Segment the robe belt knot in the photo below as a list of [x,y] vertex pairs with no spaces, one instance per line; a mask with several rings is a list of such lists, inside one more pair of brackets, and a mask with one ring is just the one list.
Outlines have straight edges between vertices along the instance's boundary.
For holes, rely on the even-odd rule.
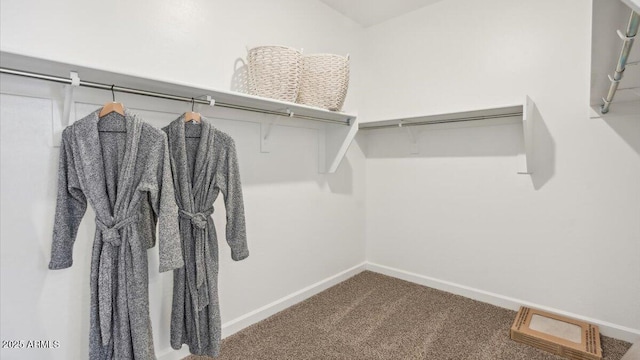
[[[193,292],[195,307],[196,312],[202,311],[205,307],[209,305],[209,291],[206,273],[205,253],[207,248],[208,234],[207,226],[208,220],[215,210],[212,207],[200,212],[193,213],[180,209],[179,216],[183,219],[190,220],[195,231],[194,235],[194,259],[185,259],[185,262],[192,261],[195,265],[195,280]],[[192,257],[190,253],[184,256]]]
[[192,225],[199,229],[205,229],[207,225],[207,219],[212,215],[214,211],[213,207],[205,210],[201,212],[191,213],[181,209],[179,211],[179,216],[183,218],[191,220]]
[[96,217],[96,227],[101,233],[103,244],[108,244],[111,246],[104,246],[100,254],[100,259],[98,271],[98,311],[101,337],[103,346],[107,346],[111,340],[112,325],[113,317],[115,296],[114,292],[116,288],[113,283],[114,273],[117,269],[118,264],[117,260],[118,256],[116,249],[122,245],[122,239],[119,231],[126,226],[135,222],[138,218],[136,210],[134,214],[116,223],[112,226],[108,226]]
[[96,217],[96,224],[97,228],[101,231],[102,237],[102,241],[116,247],[121,245],[121,239],[119,231],[122,228],[137,220],[137,216],[133,215],[122,220],[110,227],[106,225],[100,220]]

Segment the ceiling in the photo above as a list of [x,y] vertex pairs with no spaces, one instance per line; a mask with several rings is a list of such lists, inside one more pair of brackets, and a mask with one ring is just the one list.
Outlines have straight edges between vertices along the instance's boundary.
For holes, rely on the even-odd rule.
[[[606,95],[610,84],[606,75],[612,74],[619,56],[622,42],[615,33],[617,29],[625,30],[627,25],[631,8],[635,9],[640,6],[640,0],[624,0],[620,1],[604,0],[593,0],[593,7],[591,97],[590,101],[592,105],[598,105],[602,103],[602,97]],[[436,3],[444,0],[319,0],[327,5],[365,27],[373,26],[402,15]],[[637,101],[640,94],[640,64],[628,66],[620,85],[621,90],[616,93],[614,102]],[[628,61],[640,61],[640,44],[637,40]]]
[[319,0],[332,8],[355,21],[365,27],[375,25],[383,22],[387,20],[432,4],[443,0],[377,0],[373,1],[369,0]]

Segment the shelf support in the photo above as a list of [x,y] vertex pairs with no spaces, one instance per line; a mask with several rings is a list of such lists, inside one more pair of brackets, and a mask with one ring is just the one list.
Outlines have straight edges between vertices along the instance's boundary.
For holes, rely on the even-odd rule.
[[326,124],[324,129],[319,130],[320,135],[319,140],[320,145],[319,150],[320,159],[319,160],[319,171],[322,173],[335,173],[341,162],[345,156],[348,149],[359,129],[359,122],[357,118],[348,118],[349,126]]
[[[270,138],[273,127],[275,126],[278,120],[279,116],[273,116],[271,121],[262,122],[260,125],[260,137],[261,135],[260,149],[262,153],[271,153],[271,145]],[[264,116],[268,118],[268,115]]]
[[[208,102],[208,106],[213,107],[215,106],[216,102],[214,98],[212,96],[208,95],[205,95],[201,97],[204,100]],[[199,105],[198,103],[197,105]]]
[[203,95],[195,98],[195,100],[199,100],[206,101],[206,104],[202,104],[202,103],[198,101],[194,101],[193,105],[195,110],[193,110],[199,113],[201,108],[201,105],[206,105],[210,107],[211,108],[215,107],[216,103],[215,99],[211,96],[209,95]]
[[[274,126],[277,125],[280,116],[274,114],[271,121],[261,122],[261,140],[260,147],[262,153],[271,153],[271,136]],[[294,112],[287,108],[285,111],[289,115],[287,116],[291,118],[295,115]],[[268,117],[268,115],[265,116]]]
[[526,96],[522,117],[524,141],[524,150],[518,155],[519,167],[518,174],[532,174],[533,170],[534,144],[533,145],[534,123],[534,104],[532,100],[529,96]]
[[53,113],[59,116],[54,115],[52,133],[52,147],[60,147],[61,139],[62,130],[73,122],[71,120],[73,114],[72,111],[74,103],[74,90],[80,86],[80,79],[78,73],[74,71],[70,71],[70,80],[69,84],[63,85],[63,95],[53,102],[59,110]]
[[70,118],[71,108],[73,100],[73,95],[74,89],[80,85],[80,80],[79,76],[77,72],[71,71],[70,73],[71,85],[65,85],[65,90],[63,110],[62,119],[64,128],[70,124]]
[[398,123],[398,127],[402,130],[404,130],[409,140],[409,153],[413,155],[415,154],[419,154],[418,139],[417,132],[410,127],[403,126],[402,120]]

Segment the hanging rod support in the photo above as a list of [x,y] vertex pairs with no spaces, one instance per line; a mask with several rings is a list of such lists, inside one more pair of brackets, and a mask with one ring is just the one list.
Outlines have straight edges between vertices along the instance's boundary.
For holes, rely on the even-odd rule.
[[[209,97],[206,99],[193,99],[189,97],[131,88],[122,86],[86,81],[78,79],[79,83],[78,86],[91,88],[132,94],[144,96],[185,102],[227,108],[251,112],[303,119],[313,121],[338,124],[345,125],[349,125],[349,121],[328,119],[313,116],[296,114],[292,111],[287,112],[285,111],[271,110],[248,106],[219,102]],[[0,68],[0,74],[5,74],[48,81],[70,85],[74,84],[74,79],[55,76],[5,68]]]
[[403,127],[403,124],[402,119],[398,124],[398,128],[404,131],[409,140],[409,153],[412,154],[419,154],[418,139],[417,135],[415,131],[412,127],[408,126],[409,127]]
[[617,31],[618,35],[623,41],[622,49],[613,76],[608,76],[611,83],[606,97],[603,98],[603,104],[601,107],[601,113],[605,114],[609,112],[609,109],[619,85],[620,81],[621,80],[628,61],[628,57],[630,52],[640,24],[640,16],[636,11],[631,11],[631,13],[626,32],[624,35],[620,30]]
[[63,110],[61,120],[62,126],[67,126],[70,122],[71,108],[72,106],[74,89],[80,86],[80,79],[78,73],[74,71],[70,71],[70,83],[67,85],[65,85],[65,92],[64,97]]

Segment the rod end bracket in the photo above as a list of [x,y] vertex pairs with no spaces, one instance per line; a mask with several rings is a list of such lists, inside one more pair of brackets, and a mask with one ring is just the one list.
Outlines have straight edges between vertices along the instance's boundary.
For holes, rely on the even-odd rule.
[[80,85],[80,80],[78,72],[74,71],[70,71],[71,86],[75,87],[79,87]]

